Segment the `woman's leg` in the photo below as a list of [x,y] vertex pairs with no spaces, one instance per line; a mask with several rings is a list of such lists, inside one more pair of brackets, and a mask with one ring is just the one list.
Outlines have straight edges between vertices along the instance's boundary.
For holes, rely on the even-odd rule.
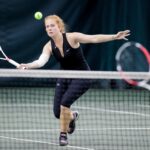
[[[68,84],[66,89],[65,90],[65,94],[64,92],[61,100],[60,115],[60,141],[59,141],[61,146],[64,146],[68,144],[67,137],[67,133],[69,129],[71,126],[69,126],[71,122],[71,125],[73,120],[73,125],[72,127],[75,128],[75,123],[73,119],[74,119],[74,117],[70,108],[73,103],[84,93],[88,90],[91,84],[91,81],[87,80],[79,79],[74,79],[72,80],[68,80],[66,81],[70,81],[66,83]],[[73,132],[74,130],[73,128],[73,130],[71,129]]]
[[66,107],[61,105],[60,121],[60,128],[61,132],[67,133],[69,126],[70,121],[73,119],[72,112],[70,109],[71,108]]
[[63,96],[61,101],[61,105],[65,106],[69,108],[70,108],[73,103],[81,96],[89,89],[92,83],[92,81],[91,80],[83,79],[72,79],[69,85],[68,86],[68,87]]
[[60,118],[60,114],[61,110],[60,110],[62,98],[67,88],[66,81],[66,79],[58,79],[56,84],[55,93],[54,99],[53,110],[55,117],[59,119]]
[[71,111],[70,108],[68,108],[64,106],[61,105],[61,103],[63,96],[66,91],[68,87],[69,81],[68,79],[58,79],[57,83],[56,84],[55,94],[54,99],[54,106],[53,108],[55,117],[59,119],[60,119],[60,133],[59,144],[62,146],[64,146],[68,144],[67,137],[67,131],[68,127],[66,127],[66,123],[67,125],[70,120],[69,118],[70,118]]
[[59,142],[60,146],[64,146],[68,145],[67,133],[69,126],[69,124],[72,119],[72,114],[70,108],[66,107],[61,105],[60,118],[60,133]]
[[73,113],[70,109],[71,105],[83,94],[88,90],[91,84],[91,80],[79,79],[73,79],[69,85],[68,88],[64,94],[62,98],[61,105],[61,112],[62,118],[60,122],[61,126],[62,132],[66,132],[70,133],[70,134],[74,132],[75,126],[75,122],[78,117],[78,114],[73,114]]

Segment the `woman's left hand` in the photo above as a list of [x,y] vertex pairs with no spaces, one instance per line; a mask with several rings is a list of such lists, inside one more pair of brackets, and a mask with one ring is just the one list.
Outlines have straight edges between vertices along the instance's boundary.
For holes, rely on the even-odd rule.
[[128,40],[126,37],[130,35],[130,30],[124,30],[126,31],[122,31],[118,32],[115,36],[114,34],[114,39],[119,40],[121,39]]

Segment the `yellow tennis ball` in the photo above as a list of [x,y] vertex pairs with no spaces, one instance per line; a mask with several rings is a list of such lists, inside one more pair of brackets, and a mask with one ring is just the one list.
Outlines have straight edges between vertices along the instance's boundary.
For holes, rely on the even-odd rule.
[[41,20],[43,16],[43,14],[42,13],[38,11],[39,12],[35,12],[34,17],[36,20]]

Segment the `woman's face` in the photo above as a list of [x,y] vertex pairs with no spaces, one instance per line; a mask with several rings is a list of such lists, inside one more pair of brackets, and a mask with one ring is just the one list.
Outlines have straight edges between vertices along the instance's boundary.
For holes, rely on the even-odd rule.
[[48,35],[48,36],[52,37],[56,35],[60,32],[60,29],[58,25],[55,20],[56,19],[48,19],[45,21],[45,25],[46,31]]

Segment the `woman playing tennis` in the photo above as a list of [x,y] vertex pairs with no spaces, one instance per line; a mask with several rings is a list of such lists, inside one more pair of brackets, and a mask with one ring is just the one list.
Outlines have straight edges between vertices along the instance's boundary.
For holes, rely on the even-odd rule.
[[[70,33],[66,33],[65,25],[63,21],[59,16],[55,15],[52,15],[45,17],[45,25],[46,31],[50,39],[45,45],[41,54],[38,60],[36,60],[30,63],[25,64],[21,64],[19,68],[21,69],[21,68],[25,67],[26,69],[39,68],[45,65],[49,59],[52,53],[54,56],[58,61],[60,63],[61,69],[66,70],[90,70],[90,68],[87,63],[83,55],[82,50],[80,46],[80,43],[99,43],[106,42],[114,40],[119,40],[123,39],[127,40],[126,37],[130,35],[130,31],[128,30],[122,31],[112,35],[104,35],[100,34],[94,35],[88,35],[81,33],[76,32]],[[58,79],[56,85],[55,95],[54,100],[54,114],[56,118],[60,119],[60,132],[59,143],[62,147],[68,144],[67,134],[70,134],[74,132],[75,128],[75,123],[78,118],[78,112],[75,112],[71,111],[71,107],[74,102],[83,94],[88,90],[91,84],[91,80],[75,79]]]

